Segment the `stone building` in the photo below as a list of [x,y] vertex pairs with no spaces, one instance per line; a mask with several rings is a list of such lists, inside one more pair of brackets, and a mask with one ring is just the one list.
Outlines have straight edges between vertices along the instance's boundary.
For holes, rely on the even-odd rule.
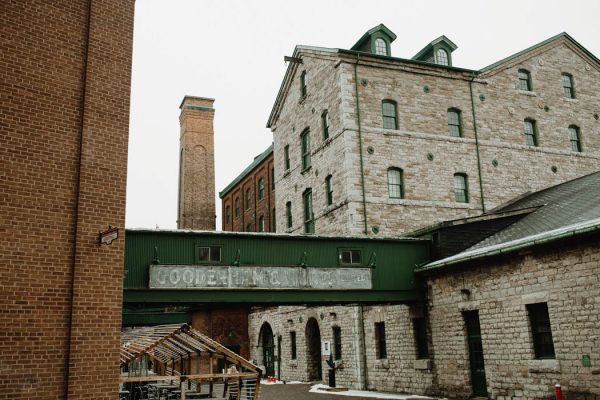
[[326,355],[316,360],[311,348],[317,331],[321,342],[329,341],[337,365],[337,385],[358,388],[458,397],[483,396],[493,399],[539,399],[552,397],[555,384],[561,384],[568,399],[600,399],[600,338],[598,329],[600,300],[600,201],[600,172],[598,172],[524,196],[479,216],[443,222],[413,233],[419,237],[432,239],[432,260],[416,268],[417,285],[421,285],[423,301],[401,304],[364,304],[265,307],[252,309],[249,321],[251,356],[260,363],[265,335],[273,335],[282,355],[276,369],[283,380],[315,380],[326,367]]
[[262,153],[254,158],[253,162],[238,176],[219,193],[222,203],[222,231],[255,232],[275,232],[275,189],[274,174],[273,147],[272,145]]
[[391,57],[390,44],[396,36],[385,26],[379,25],[366,33],[350,50],[296,46],[267,124],[273,131],[277,232],[365,235],[397,235],[438,221],[477,215],[493,208],[524,192],[538,190],[598,170],[600,158],[600,61],[565,32],[479,70],[470,70],[453,66],[452,53],[457,46],[444,35],[433,41],[411,59]]
[[[2,98],[0,105],[0,215],[2,238],[2,266],[0,270],[0,399],[116,399],[118,392],[122,289],[126,180],[134,0],[81,1],[61,0],[31,0],[27,1],[3,1],[0,7],[0,83]],[[121,228],[120,237],[110,245],[99,246],[99,231],[106,231],[109,226]]]
[[213,123],[215,111],[213,107],[214,99],[201,97],[185,96],[180,106],[180,156],[178,198],[178,216],[177,225],[178,229],[193,229],[214,230],[216,226],[215,201],[214,196],[215,188],[214,165],[214,132]]

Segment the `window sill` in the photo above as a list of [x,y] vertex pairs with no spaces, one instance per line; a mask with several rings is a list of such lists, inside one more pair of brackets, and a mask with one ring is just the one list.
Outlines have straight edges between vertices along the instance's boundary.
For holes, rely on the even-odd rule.
[[528,369],[530,373],[561,373],[560,362],[556,359],[537,359],[533,360],[529,360],[528,365]]
[[578,99],[576,98],[574,98],[562,97],[563,100],[571,103],[578,103]]
[[301,97],[298,102],[299,104],[303,104],[305,101],[307,97],[307,95],[305,95]]
[[301,173],[302,174],[304,174],[308,172],[312,169],[312,166],[308,166],[308,167],[302,170]]
[[388,369],[390,368],[390,364],[388,359],[387,358],[385,359],[377,359],[376,362],[375,367],[378,369]]
[[416,359],[414,363],[414,369],[417,370],[429,370],[431,367],[430,359],[428,358],[426,359]]
[[532,91],[528,91],[522,90],[519,89],[519,94],[532,97],[537,97],[537,93]]
[[285,170],[283,174],[283,178],[285,178],[290,175],[291,172],[290,169],[286,169],[288,170]]

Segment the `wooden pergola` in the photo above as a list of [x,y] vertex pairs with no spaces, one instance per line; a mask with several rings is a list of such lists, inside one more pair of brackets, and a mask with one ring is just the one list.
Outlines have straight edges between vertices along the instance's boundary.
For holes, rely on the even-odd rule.
[[[164,382],[178,382],[178,390],[174,390],[182,399],[186,399],[186,391],[189,398],[204,391],[203,396],[216,399],[227,398],[254,400],[259,399],[261,371],[258,367],[220,344],[197,331],[186,324],[174,324],[139,328],[123,331],[121,338],[120,363],[123,372],[136,362],[151,362],[150,372],[143,374],[122,374],[120,379],[122,383],[135,382],[140,384],[151,383],[157,386]],[[223,369],[215,372],[215,364],[221,360]]]

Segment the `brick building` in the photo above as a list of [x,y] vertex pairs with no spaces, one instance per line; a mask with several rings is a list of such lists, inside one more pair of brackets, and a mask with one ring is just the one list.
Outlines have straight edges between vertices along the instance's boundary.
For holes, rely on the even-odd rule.
[[215,188],[214,165],[214,132],[213,123],[215,111],[213,107],[214,99],[201,97],[185,96],[180,106],[180,157],[178,195],[178,216],[177,225],[178,229],[191,229],[214,230],[216,217],[214,196]]
[[276,232],[275,205],[275,191],[273,149],[272,145],[256,157],[250,165],[237,177],[219,193],[222,203],[222,230],[226,231],[253,232]]
[[82,1],[32,1],[3,1],[0,7],[0,26],[2,49],[0,56],[0,84],[2,95],[0,106],[0,189],[0,204],[3,262],[0,271],[0,399],[115,399],[118,390],[123,264],[123,229],[119,239],[107,246],[99,246],[97,234],[110,226],[123,228],[125,220],[125,199],[134,0]]
[[295,49],[267,124],[273,130],[274,144],[277,232],[370,235],[397,235],[437,221],[477,215],[525,192],[538,190],[597,170],[600,163],[600,61],[565,32],[480,70],[469,70],[453,66],[452,52],[457,46],[444,36],[433,41],[411,59],[391,57],[390,45],[396,36],[382,24],[368,32],[349,50],[299,46]]

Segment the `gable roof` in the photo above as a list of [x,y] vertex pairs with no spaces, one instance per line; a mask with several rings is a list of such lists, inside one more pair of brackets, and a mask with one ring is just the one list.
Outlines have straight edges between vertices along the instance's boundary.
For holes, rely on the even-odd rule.
[[271,144],[266,150],[254,158],[253,162],[247,167],[231,182],[221,191],[219,193],[219,197],[222,199],[228,193],[238,184],[251,172],[270,156],[273,154],[273,144]]
[[381,31],[390,38],[390,42],[392,42],[398,37],[383,24],[379,24],[379,25],[367,31],[351,48],[351,50],[357,50],[375,33]]
[[420,60],[428,53],[433,50],[433,46],[441,42],[445,43],[449,48],[453,51],[457,49],[457,45],[444,35],[442,35],[428,44],[422,49],[414,56],[413,55],[412,60]]
[[516,222],[484,239],[462,252],[421,266],[417,270],[422,271],[435,269],[472,260],[503,254],[573,236],[600,230],[600,171],[521,197],[494,212],[508,212],[524,209],[538,208],[535,211],[528,213]]

